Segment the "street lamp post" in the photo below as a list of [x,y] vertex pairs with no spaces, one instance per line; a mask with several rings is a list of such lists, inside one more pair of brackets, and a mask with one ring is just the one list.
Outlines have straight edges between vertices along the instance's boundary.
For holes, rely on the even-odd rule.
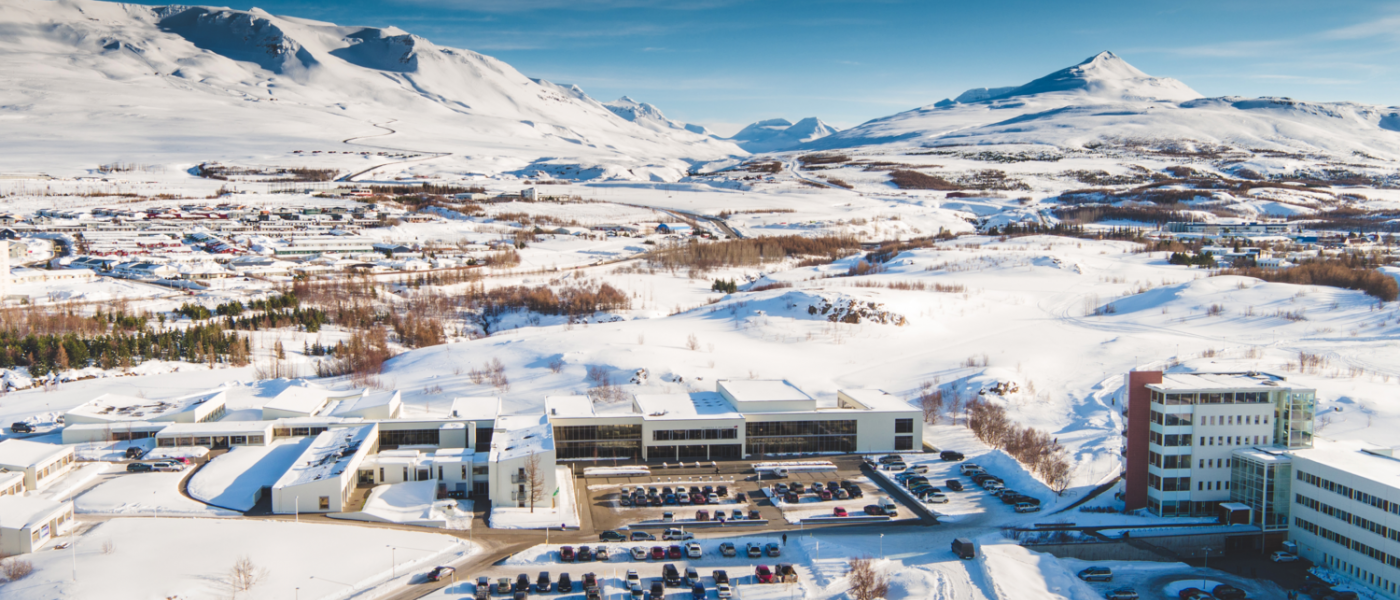
[[396,564],[397,566],[396,557],[396,547],[389,545],[385,546],[391,549],[391,579],[396,578]]
[[879,540],[880,546],[881,558],[884,559],[885,557],[883,550],[883,537],[885,537],[885,534],[881,533],[880,535],[879,533]]
[[[1211,548],[1207,547],[1203,547],[1204,554],[1203,563],[1203,569],[1208,570],[1208,561],[1209,555]],[[1206,573],[1203,573],[1202,585],[1202,589],[1206,588],[1205,577]]]

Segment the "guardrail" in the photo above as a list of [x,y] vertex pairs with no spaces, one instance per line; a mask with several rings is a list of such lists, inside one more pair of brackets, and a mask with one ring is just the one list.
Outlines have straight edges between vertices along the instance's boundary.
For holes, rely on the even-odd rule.
[[860,516],[836,517],[832,516],[816,517],[808,517],[800,520],[802,524],[811,524],[815,525],[832,524],[862,524],[880,522],[888,522],[892,519],[886,515],[862,515]]
[[701,529],[718,528],[764,526],[770,522],[766,519],[739,519],[741,520],[711,521],[674,521],[670,522],[648,521],[639,522],[628,525],[628,529]]

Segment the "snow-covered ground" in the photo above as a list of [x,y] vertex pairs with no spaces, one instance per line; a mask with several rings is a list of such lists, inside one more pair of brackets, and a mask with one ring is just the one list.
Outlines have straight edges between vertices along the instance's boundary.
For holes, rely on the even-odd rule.
[[476,549],[465,541],[442,535],[399,530],[315,524],[231,519],[117,519],[100,523],[78,537],[72,549],[39,552],[26,557],[35,563],[36,574],[0,587],[0,600],[27,600],[33,598],[110,598],[114,600],[146,600],[152,598],[180,598],[186,600],[226,599],[233,595],[229,577],[235,562],[246,557],[265,576],[251,589],[237,597],[296,600],[345,598],[381,586],[384,592],[400,588],[435,565],[455,561]]
[[554,495],[547,491],[544,499],[533,508],[523,507],[492,506],[488,521],[492,529],[516,529],[577,528],[580,522],[575,493],[574,480],[568,467],[558,467],[556,471],[556,480],[558,484],[558,492]]
[[458,530],[471,528],[473,517],[473,502],[469,500],[437,500],[437,481],[430,480],[376,486],[370,493],[362,510],[355,512],[330,514],[331,518],[392,523]]
[[187,487],[191,496],[214,506],[241,511],[247,511],[255,506],[262,488],[272,486],[300,456],[314,438],[301,438],[276,440],[265,446],[239,446],[214,459],[194,474]]
[[239,516],[236,512],[206,505],[179,494],[179,482],[189,474],[185,472],[149,472],[117,476],[86,491],[76,497],[74,506],[77,513],[112,515],[112,514],[150,516]]

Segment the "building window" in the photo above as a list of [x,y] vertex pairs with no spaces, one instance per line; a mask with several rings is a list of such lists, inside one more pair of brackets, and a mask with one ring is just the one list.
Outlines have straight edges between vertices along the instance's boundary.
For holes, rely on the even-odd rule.
[[260,445],[264,443],[264,435],[249,435],[248,438],[248,444]]
[[895,439],[894,450],[898,451],[911,450],[913,449],[913,436],[896,436]]
[[913,433],[913,418],[907,419],[895,419],[895,433]]
[[439,429],[421,429],[419,430],[380,430],[380,448],[393,448],[406,445],[418,445],[439,446]]
[[319,504],[320,510],[329,510],[330,506],[330,500],[329,496],[319,496]]

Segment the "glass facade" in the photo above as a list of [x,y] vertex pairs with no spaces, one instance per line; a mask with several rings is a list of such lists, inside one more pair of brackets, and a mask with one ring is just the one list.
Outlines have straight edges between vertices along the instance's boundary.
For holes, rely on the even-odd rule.
[[721,439],[737,439],[737,428],[732,428],[676,430],[653,430],[652,441],[714,440]]
[[1276,404],[1275,433],[1275,441],[1292,449],[1309,448],[1313,446],[1313,433],[1315,405],[1315,393],[1311,391],[1290,391],[1288,392],[1278,392],[1279,400]]
[[786,421],[746,423],[745,454],[752,456],[775,454],[836,453],[849,453],[857,451],[856,438],[857,422],[853,420],[826,420],[822,421]]
[[1271,456],[1266,460],[1246,454],[1236,454],[1232,466],[1231,501],[1248,505],[1251,510],[1253,524],[1261,526],[1265,531],[1284,531],[1288,529],[1292,468],[1290,459],[1283,456]]
[[642,426],[638,424],[618,425],[554,426],[556,448],[556,457],[561,460],[570,459],[579,459],[640,460],[642,456]]
[[439,429],[421,429],[419,430],[402,430],[392,431],[380,430],[379,435],[379,441],[380,447],[390,449],[405,445],[428,445],[435,446],[439,445]]

